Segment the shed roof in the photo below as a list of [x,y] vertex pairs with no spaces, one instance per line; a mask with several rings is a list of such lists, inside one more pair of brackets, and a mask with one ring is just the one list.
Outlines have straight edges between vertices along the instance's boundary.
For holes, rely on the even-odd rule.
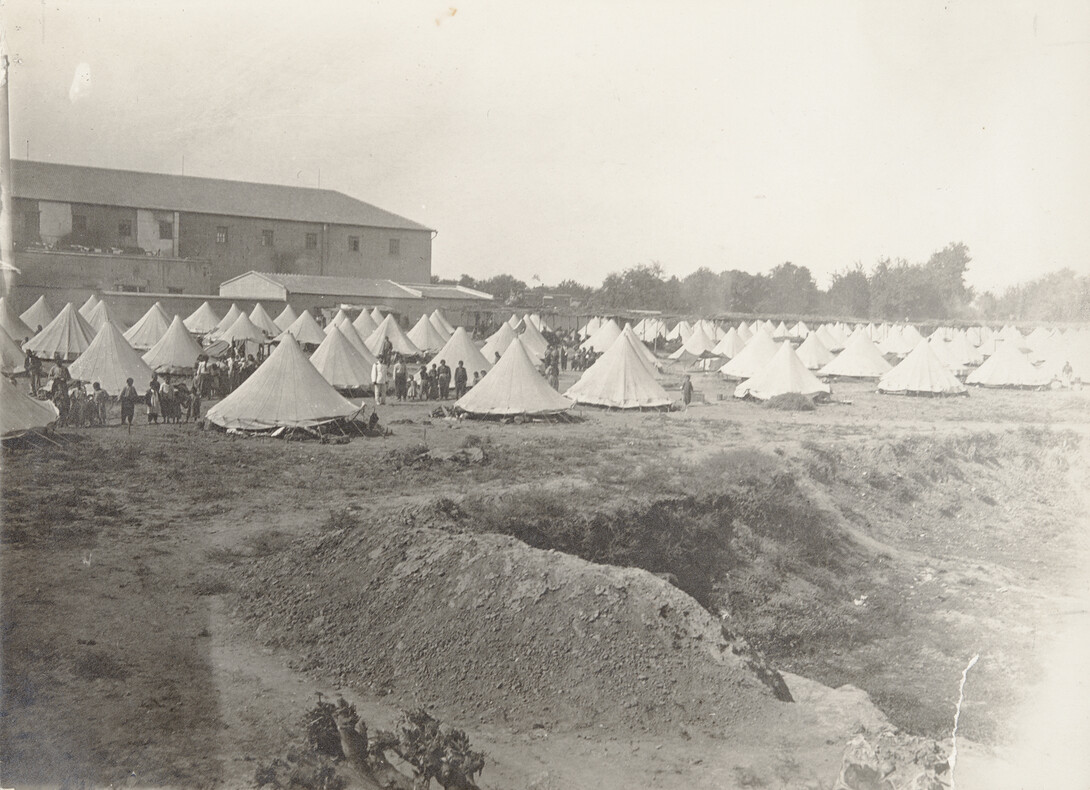
[[300,294],[339,296],[376,299],[418,299],[426,297],[436,299],[450,298],[492,300],[492,295],[460,286],[446,285],[442,286],[419,284],[400,284],[388,279],[371,279],[339,276],[275,273],[251,271],[225,281],[221,286],[251,277],[259,277],[285,288],[289,293]]
[[18,198],[211,214],[408,230],[431,231],[426,226],[333,190],[123,170],[24,160],[12,160],[13,194]]

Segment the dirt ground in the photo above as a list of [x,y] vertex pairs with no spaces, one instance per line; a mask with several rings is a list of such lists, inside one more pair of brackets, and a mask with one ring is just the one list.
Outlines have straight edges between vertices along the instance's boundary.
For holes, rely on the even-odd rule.
[[[402,708],[423,704],[466,732],[488,756],[482,788],[832,787],[845,741],[859,728],[893,724],[935,738],[949,733],[962,668],[974,653],[981,656],[966,685],[958,787],[996,787],[1013,775],[1028,722],[1067,720],[1035,703],[1052,698],[1067,712],[1087,689],[1064,684],[1055,660],[1086,624],[1088,444],[1090,392],[973,391],[969,398],[925,399],[879,396],[862,382],[835,385],[836,401],[811,412],[780,412],[730,398],[730,386],[709,376],[694,377],[701,402],[680,413],[620,413],[578,408],[576,424],[457,422],[428,414],[435,404],[391,404],[378,410],[392,436],[333,444],[235,437],[182,425],[66,430],[59,445],[3,451],[3,713],[0,743],[4,786],[249,787],[256,769],[302,738],[301,718],[319,694],[344,694],[373,726],[390,726]],[[663,580],[526,548],[516,540],[475,533],[473,510],[545,495],[608,508],[698,493],[721,482],[733,502],[732,560],[713,586],[722,611],[706,611]],[[499,624],[511,600],[454,598],[478,587],[485,562],[428,565],[470,539],[482,557],[508,556],[545,580],[516,643],[457,644],[458,632],[483,634],[465,611]],[[534,624],[619,622],[662,598],[684,614],[647,618],[648,640],[674,629],[690,636],[644,654],[603,629],[597,650],[561,652]],[[730,658],[731,646],[744,643],[783,673],[796,703],[779,702]],[[692,646],[721,622],[736,637],[714,661]],[[597,578],[580,599],[559,597],[547,580],[563,565],[567,589]],[[419,597],[403,600],[388,580],[414,556],[423,558],[405,581]],[[554,705],[540,692],[563,671],[573,702]],[[595,587],[622,590],[613,608],[595,604]],[[451,607],[447,618],[422,618],[423,605]],[[681,700],[678,678],[704,691]],[[723,474],[710,483],[699,476],[708,466]]]

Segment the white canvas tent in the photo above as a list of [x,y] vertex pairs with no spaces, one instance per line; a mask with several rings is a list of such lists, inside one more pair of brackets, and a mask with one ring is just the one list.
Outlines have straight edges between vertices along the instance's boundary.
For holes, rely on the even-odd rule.
[[350,343],[360,354],[369,366],[374,364],[376,358],[367,347],[364,340],[356,330],[351,320],[346,317],[338,323],[334,324],[341,332]]
[[540,374],[518,338],[514,337],[496,365],[453,406],[472,416],[503,416],[552,414],[565,411],[572,407],[572,401],[555,391]]
[[921,339],[916,346],[898,365],[881,377],[877,385],[878,392],[891,394],[951,395],[966,394],[966,388],[935,354],[928,340]]
[[95,335],[94,329],[79,314],[72,304],[68,302],[53,320],[23,346],[24,350],[29,350],[41,359],[52,359],[58,354],[67,359],[72,359],[83,353],[90,345]]
[[603,353],[614,343],[621,332],[621,329],[613,319],[609,319],[601,324],[597,331],[581,344],[581,348],[599,353]]
[[637,336],[629,323],[624,325],[626,326],[622,330],[622,335],[628,336],[631,341],[633,346],[647,365],[649,370],[653,375],[657,375],[661,368],[660,362],[655,356]]
[[5,377],[0,377],[0,437],[7,439],[14,438],[29,433],[45,430],[56,421],[59,415],[57,408],[50,401],[42,401],[32,398],[18,386]]
[[308,310],[304,310],[296,319],[277,339],[281,340],[287,335],[292,336],[298,343],[318,346],[325,340],[325,334]]
[[1037,388],[1047,386],[1053,378],[1046,372],[1034,367],[1028,356],[1016,347],[1015,343],[1005,343],[1000,345],[996,352],[991,356],[966,378],[966,383],[986,387],[1025,388]]
[[493,366],[496,362],[496,354],[503,355],[510,343],[516,336],[514,332],[508,324],[502,323],[497,331],[487,339],[481,351],[482,354]]
[[35,334],[35,329],[30,327],[17,316],[10,307],[6,297],[0,296],[0,328],[7,332],[10,337],[18,343],[21,343]]
[[663,408],[673,401],[658,382],[634,345],[634,335],[622,333],[614,343],[565,393],[567,397],[578,403],[621,409],[646,408]]
[[725,377],[743,380],[751,378],[761,372],[766,364],[771,361],[779,349],[778,345],[762,327],[753,336],[740,353],[723,365],[718,372]]
[[311,356],[310,361],[326,381],[338,390],[368,389],[372,388],[371,375],[372,362],[368,362],[351,343],[342,331],[339,325],[334,325],[323,342]]
[[436,352],[445,344],[446,340],[436,329],[431,322],[427,314],[422,314],[417,322],[407,333],[407,337],[419,351],[428,354]]
[[822,393],[828,394],[830,390],[829,386],[821,382],[801,361],[789,342],[785,340],[780,346],[776,354],[760,373],[738,385],[734,393],[735,398],[751,397],[760,400],[766,400],[781,394],[794,393],[810,396]]
[[69,367],[69,374],[72,379],[88,383],[99,382],[103,390],[112,395],[118,395],[126,384],[126,378],[132,378],[139,391],[143,391],[153,375],[153,371],[125,339],[117,327],[108,321],[98,332],[90,345]]
[[372,334],[365,339],[365,343],[374,356],[380,356],[385,339],[389,339],[393,352],[406,357],[420,356],[421,351],[404,333],[392,315],[386,316]]
[[154,346],[165,333],[170,326],[171,320],[159,302],[155,302],[141,318],[124,333],[124,337],[134,349],[147,350]]
[[209,334],[215,330],[221,319],[215,312],[208,301],[204,301],[199,307],[183,320],[183,323],[188,332],[199,335]]
[[817,370],[834,359],[834,354],[824,346],[816,333],[807,335],[795,353],[800,360],[808,370]]
[[95,294],[91,294],[79,309],[79,313],[85,318],[89,318],[90,312],[101,302]]
[[194,371],[201,348],[194,340],[181,318],[175,315],[167,331],[159,341],[143,355],[142,359],[151,369],[159,373],[170,374],[189,374]]
[[845,348],[834,359],[819,370],[818,376],[835,376],[849,378],[878,378],[891,370],[891,366],[864,331],[858,329],[849,339]]
[[100,301],[90,312],[86,317],[88,323],[96,333],[101,329],[104,324],[108,322],[112,323],[120,329],[123,334],[126,329],[126,325],[118,319],[115,316],[105,301]]
[[286,304],[283,309],[274,320],[274,323],[281,332],[285,331],[299,317],[290,304]]
[[446,359],[452,368],[456,366],[458,361],[462,361],[471,378],[473,372],[487,372],[493,367],[493,363],[487,359],[481,351],[475,346],[464,328],[458,327],[447,342],[428,364],[438,364],[440,360]]
[[244,341],[259,344],[267,342],[264,332],[254,325],[247,314],[241,312],[232,324],[218,334],[217,339],[222,341],[231,343]]
[[746,342],[736,328],[731,327],[711,352],[716,356],[731,359],[739,354],[745,346]]
[[233,302],[228,311],[218,323],[211,334],[216,337],[233,324],[242,313],[241,309]]
[[549,344],[532,321],[526,321],[525,326],[520,336],[523,344],[527,351],[533,359],[538,360],[543,359],[548,351]]
[[56,316],[51,309],[43,296],[39,296],[39,298],[25,311],[20,315],[20,319],[30,328],[32,332],[36,330],[40,325],[43,329],[53,321]]
[[698,322],[679,348],[669,355],[670,359],[674,360],[700,358],[714,356],[713,350],[717,344],[714,338],[707,333],[704,324]]
[[437,328],[440,328],[449,335],[453,335],[455,328],[449,321],[440,309],[436,308],[432,313],[430,317],[433,323],[437,325]]
[[364,309],[352,323],[358,334],[364,340],[369,337],[377,330],[378,324],[372,319],[370,314]]
[[253,431],[280,428],[310,428],[340,419],[353,417],[360,410],[335,390],[322,376],[306,356],[292,335],[284,334],[279,344],[262,365],[234,391],[208,411],[207,420],[221,428]]
[[9,376],[25,371],[25,356],[18,343],[14,341],[6,331],[0,328],[0,375]]
[[257,303],[249,315],[250,322],[264,334],[266,340],[273,338],[279,335],[281,331],[272,318],[265,310],[261,304]]

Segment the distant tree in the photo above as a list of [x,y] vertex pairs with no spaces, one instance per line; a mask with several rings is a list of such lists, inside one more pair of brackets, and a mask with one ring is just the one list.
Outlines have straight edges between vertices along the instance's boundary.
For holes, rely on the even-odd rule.
[[605,279],[595,299],[597,304],[605,308],[676,310],[681,308],[681,285],[677,278],[664,279],[661,265],[657,261],[646,264],[639,264],[620,273],[611,273]]
[[687,312],[709,315],[723,311],[727,308],[727,282],[719,275],[714,273],[706,267],[702,267],[680,280],[680,297],[683,309]]
[[501,301],[508,303],[515,301],[527,288],[527,284],[508,274],[501,274],[485,280],[478,281],[475,287],[492,295]]
[[965,284],[965,275],[971,259],[968,247],[960,242],[952,242],[940,251],[933,253],[924,268],[934,282],[934,286],[943,294],[947,316],[957,315],[962,312],[972,299],[972,290]]
[[592,297],[598,291],[594,287],[585,285],[572,279],[565,279],[549,290],[554,293],[564,294],[570,296],[575,300],[584,302]]
[[767,276],[735,270],[731,270],[720,275],[726,284],[727,294],[727,307],[730,311],[746,313],[756,313],[766,298],[769,292],[769,282]]
[[861,263],[857,262],[854,266],[841,272],[834,273],[831,284],[826,294],[827,309],[833,314],[861,318],[870,317],[870,285],[866,274]]
[[947,317],[946,296],[941,289],[936,278],[923,266],[913,265],[902,259],[892,262],[888,258],[880,260],[869,279],[872,317],[895,321],[905,320],[942,319]]
[[800,267],[788,261],[775,267],[768,276],[767,292],[758,304],[760,310],[767,313],[804,314],[809,313],[818,301],[819,293],[811,273],[806,266]]
[[1070,269],[1064,269],[1044,275],[1035,280],[1010,288],[997,300],[995,317],[1002,320],[1069,321],[1081,321],[1090,320],[1090,277],[1078,275]]
[[477,289],[478,284],[476,279],[466,274],[462,274],[459,278],[457,284],[464,287]]

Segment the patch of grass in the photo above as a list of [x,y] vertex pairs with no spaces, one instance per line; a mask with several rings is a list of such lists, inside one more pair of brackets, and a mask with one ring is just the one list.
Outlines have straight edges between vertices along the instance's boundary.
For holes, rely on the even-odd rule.
[[266,529],[246,537],[244,542],[252,551],[252,557],[262,557],[282,552],[291,544],[292,540],[291,536],[278,530],[272,529]]
[[361,520],[358,512],[348,508],[332,509],[326,520],[319,527],[324,531],[351,530],[360,526]]
[[816,408],[812,399],[808,396],[797,393],[784,393],[768,399],[764,404],[765,408],[784,411],[812,411]]
[[198,596],[208,596],[226,594],[233,591],[234,587],[221,576],[211,576],[198,580],[191,588],[194,594]]

